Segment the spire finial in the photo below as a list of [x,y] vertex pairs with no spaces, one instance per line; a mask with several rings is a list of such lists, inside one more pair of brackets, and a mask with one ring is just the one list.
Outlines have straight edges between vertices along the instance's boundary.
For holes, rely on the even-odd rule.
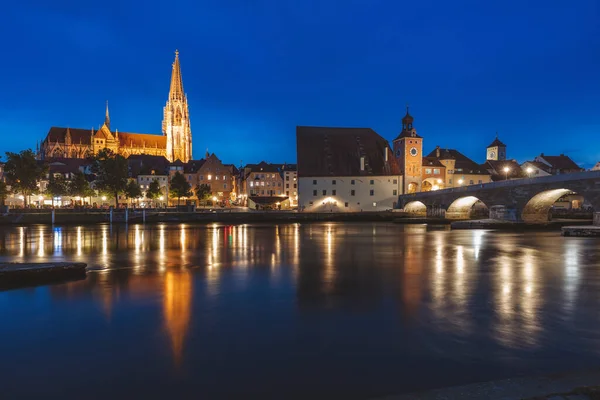
[[498,133],[496,130],[496,139],[498,139]]
[[180,51],[176,50],[175,53],[175,58],[172,69],[172,75],[170,88],[169,99],[172,100],[176,99],[179,100],[184,100],[184,94],[181,73],[180,65],[178,56]]
[[109,113],[108,100],[106,100],[106,108],[105,119],[104,123],[110,131],[110,120]]
[[406,103],[406,114],[409,114],[409,103]]

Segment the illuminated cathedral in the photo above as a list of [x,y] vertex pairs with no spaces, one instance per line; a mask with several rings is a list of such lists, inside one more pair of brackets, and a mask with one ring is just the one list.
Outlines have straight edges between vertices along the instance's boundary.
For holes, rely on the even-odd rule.
[[163,156],[172,162],[178,160],[186,162],[192,158],[192,140],[187,97],[184,92],[178,51],[176,51],[172,71],[169,96],[163,111],[162,134],[148,134],[120,132],[116,129],[111,130],[110,116],[107,102],[105,118],[103,124],[98,130],[77,128],[51,127],[47,135],[38,148],[38,158],[42,159],[53,158],[84,158],[94,155],[105,147],[125,157],[135,154],[141,154]]

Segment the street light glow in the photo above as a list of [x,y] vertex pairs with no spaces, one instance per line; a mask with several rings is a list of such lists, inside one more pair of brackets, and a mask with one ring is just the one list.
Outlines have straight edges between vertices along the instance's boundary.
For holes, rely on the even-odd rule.
[[504,167],[504,172],[509,172],[510,170],[510,168],[508,167]]
[[463,179],[459,179],[458,181],[459,185],[463,184],[464,180],[463,182]]

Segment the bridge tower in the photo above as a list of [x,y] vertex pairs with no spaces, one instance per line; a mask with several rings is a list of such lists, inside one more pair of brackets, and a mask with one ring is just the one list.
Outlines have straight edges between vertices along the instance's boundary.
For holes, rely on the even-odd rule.
[[402,131],[393,142],[394,153],[399,165],[401,174],[403,175],[403,193],[413,193],[421,191],[422,177],[422,146],[423,138],[417,134],[416,130],[413,126],[414,119],[409,113],[409,109],[407,105],[405,115],[402,120]]
[[490,160],[505,161],[506,159],[506,145],[499,140],[496,133],[496,138],[487,148],[486,156],[486,160]]

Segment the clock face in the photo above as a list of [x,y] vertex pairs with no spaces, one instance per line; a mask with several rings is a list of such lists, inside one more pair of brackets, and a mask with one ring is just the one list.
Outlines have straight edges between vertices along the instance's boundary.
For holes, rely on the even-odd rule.
[[495,158],[495,152],[491,151],[493,152],[490,152],[490,158],[493,158],[491,159]]
[[417,148],[413,147],[412,147],[409,152],[413,157],[418,155],[418,151]]

